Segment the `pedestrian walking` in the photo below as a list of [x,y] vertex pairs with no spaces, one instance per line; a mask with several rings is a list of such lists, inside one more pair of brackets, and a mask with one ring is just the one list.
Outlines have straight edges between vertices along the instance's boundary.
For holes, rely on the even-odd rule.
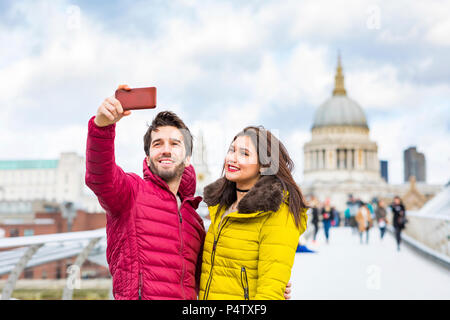
[[316,243],[316,239],[319,228],[319,214],[318,201],[314,198],[312,202],[311,203],[312,219],[312,223],[314,228],[313,235],[313,243]]
[[400,251],[401,237],[401,233],[402,231],[405,227],[407,222],[406,215],[406,211],[402,201],[400,197],[396,195],[393,202],[390,207],[391,207],[393,214],[393,227],[394,227],[397,244],[397,250]]
[[358,233],[357,228],[356,215],[359,208],[359,205],[360,201],[356,199],[351,195],[350,194],[350,198],[347,204],[346,217],[348,217],[348,225],[350,226],[352,230],[352,234],[356,234]]
[[334,213],[332,208],[330,205],[329,200],[327,200],[321,211],[322,222],[324,230],[326,241],[328,244],[329,242],[329,231],[331,227],[331,222],[333,221],[334,217]]
[[350,226],[350,209],[347,207],[344,212],[344,226],[346,227]]
[[376,216],[376,220],[380,231],[380,236],[381,240],[383,239],[387,226],[388,222],[387,218],[387,214],[384,202],[383,200],[379,200],[377,204],[377,207],[375,211]]
[[363,239],[363,233],[366,232],[366,244],[368,244],[369,240],[369,231],[372,226],[373,221],[371,215],[369,208],[368,208],[366,203],[362,202],[356,216],[356,220],[358,224],[358,228],[360,237],[360,241],[361,245],[363,242],[362,237]]
[[334,206],[331,208],[333,213],[333,217],[332,226],[335,227],[339,227],[340,223],[341,220],[339,210],[338,212]]

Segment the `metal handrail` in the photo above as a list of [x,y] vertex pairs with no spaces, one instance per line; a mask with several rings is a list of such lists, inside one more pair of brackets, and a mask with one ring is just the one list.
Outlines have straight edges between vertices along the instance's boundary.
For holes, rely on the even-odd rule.
[[0,239],[0,248],[19,247],[32,245],[45,243],[60,242],[82,240],[86,240],[106,236],[106,228],[99,229],[88,231],[71,232],[32,236],[15,237],[11,237]]
[[407,211],[406,214],[407,217],[410,216],[424,218],[435,219],[439,220],[450,221],[450,216],[445,215],[431,214],[426,213],[422,213],[419,211]]
[[[20,275],[26,267],[30,267],[72,256],[78,255],[75,262],[76,266],[80,267],[87,258],[92,254],[98,256],[98,249],[102,252],[106,251],[106,228],[88,231],[72,232],[44,235],[16,237],[0,239],[0,248],[18,248],[3,252],[0,252],[0,257],[5,258],[0,260],[0,275],[10,273],[7,282],[2,292],[1,299],[10,299],[16,283]],[[63,298],[68,299],[72,299],[73,289],[65,288]],[[88,245],[84,244],[87,240]]]

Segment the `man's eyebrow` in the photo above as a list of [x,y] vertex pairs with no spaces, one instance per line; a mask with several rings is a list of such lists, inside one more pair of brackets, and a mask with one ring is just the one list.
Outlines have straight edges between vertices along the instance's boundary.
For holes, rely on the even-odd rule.
[[[176,138],[170,138],[168,139],[172,142],[175,142],[182,143],[183,141]],[[154,140],[153,139],[152,144],[153,144],[157,142],[160,142],[164,140],[162,138],[158,138]]]
[[171,141],[176,141],[174,142],[182,143],[182,141],[178,139],[174,138],[170,138]]
[[160,142],[161,140],[161,138],[157,138],[159,139],[156,139],[152,141],[152,145],[156,142]]

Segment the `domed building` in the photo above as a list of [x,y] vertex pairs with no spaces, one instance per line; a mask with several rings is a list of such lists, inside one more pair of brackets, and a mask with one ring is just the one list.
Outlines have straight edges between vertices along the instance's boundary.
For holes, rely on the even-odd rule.
[[[358,103],[347,96],[340,58],[339,56],[335,79],[335,85],[331,97],[324,102],[316,111],[311,132],[311,140],[304,145],[304,179],[300,186],[305,195],[313,195],[321,201],[329,199],[331,204],[341,211],[345,210],[349,195],[366,202],[371,202],[374,198],[390,200],[396,195],[405,196],[406,200],[412,188],[424,196],[422,203],[435,195],[443,187],[439,185],[430,185],[426,183],[407,183],[396,185],[389,184],[381,177],[377,143],[369,138],[370,131],[364,111]],[[409,208],[415,206],[406,204]]]
[[344,209],[349,194],[369,202],[372,198],[380,195],[381,190],[386,190],[387,184],[381,177],[378,156],[378,148],[376,142],[370,140],[369,134],[370,132],[365,113],[359,104],[347,96],[341,62],[339,56],[335,80],[335,86],[331,97],[324,102],[317,110],[314,117],[314,122],[311,130],[312,136],[311,140],[304,145],[304,180],[301,186],[305,194],[313,194],[321,200],[329,199],[339,209]]

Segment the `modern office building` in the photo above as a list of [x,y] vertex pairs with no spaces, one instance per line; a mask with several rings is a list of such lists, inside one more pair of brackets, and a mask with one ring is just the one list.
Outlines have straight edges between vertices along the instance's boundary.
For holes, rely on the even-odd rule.
[[389,182],[388,175],[388,161],[384,160],[380,160],[380,170],[381,176],[387,183]]
[[424,154],[417,151],[416,146],[410,147],[404,151],[404,182],[408,182],[411,176],[414,176],[417,182],[426,182],[426,162]]

